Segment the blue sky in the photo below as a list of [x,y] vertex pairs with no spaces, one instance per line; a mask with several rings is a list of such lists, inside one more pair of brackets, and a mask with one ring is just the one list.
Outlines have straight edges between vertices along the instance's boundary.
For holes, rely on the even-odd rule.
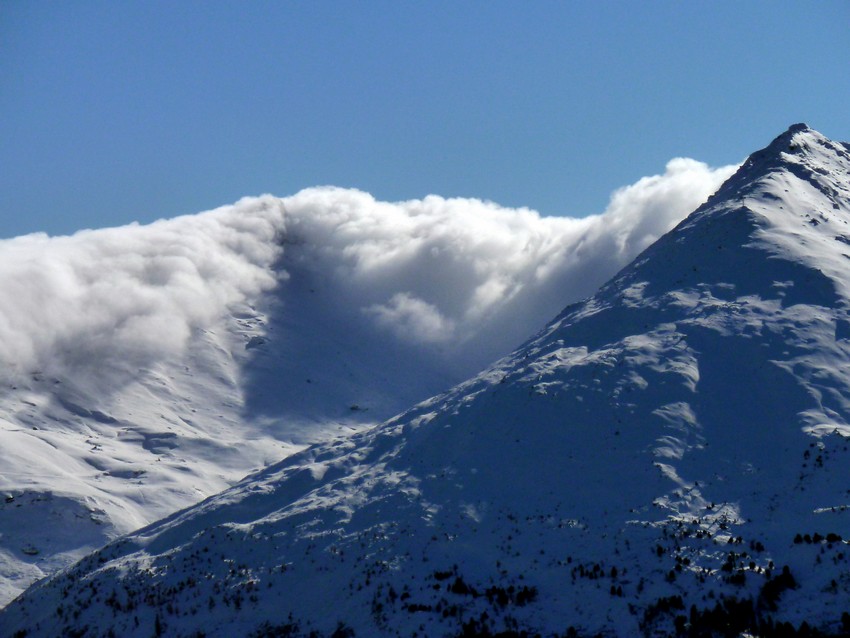
[[850,139],[850,2],[801,2],[217,2],[20,2],[0,0],[0,238],[41,230],[54,234],[192,213],[265,192],[283,196],[316,184],[360,188],[385,201],[417,198],[430,193],[488,199],[506,206],[528,206],[548,215],[580,216],[603,211],[613,189],[660,171],[671,157],[688,156],[716,165],[738,162],[794,122],[805,121],[831,138]]

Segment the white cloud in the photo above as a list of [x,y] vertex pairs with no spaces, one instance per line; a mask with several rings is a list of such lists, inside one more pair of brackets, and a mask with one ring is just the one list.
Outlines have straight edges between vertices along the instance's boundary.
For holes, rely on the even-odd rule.
[[447,319],[431,304],[412,296],[408,293],[396,293],[387,304],[375,304],[364,309],[366,314],[374,316],[380,326],[388,328],[400,338],[406,340],[427,343],[440,343],[450,341],[453,335],[454,327],[453,322]]
[[272,268],[283,251],[283,263],[294,279],[309,274],[336,301],[326,325],[344,335],[346,322],[364,322],[384,338],[404,341],[439,359],[457,374],[470,374],[538,330],[565,305],[586,296],[703,201],[730,175],[734,167],[714,169],[690,159],[673,159],[662,175],[647,177],[614,193],[604,214],[581,219],[542,217],[530,209],[507,209],[487,201],[433,197],[398,203],[379,202],[364,192],[328,187],[307,189],[283,200],[266,196],[194,216],[52,238],[39,234],[0,241],[0,365],[7,375],[41,370],[59,377],[88,377],[106,385],[132,377],[135,371],[184,348],[193,331],[214,326],[231,305],[255,301],[285,274]]
[[714,169],[694,160],[678,158],[669,162],[663,174],[647,177],[614,193],[604,214],[580,219],[541,216],[533,210],[503,208],[494,203],[471,199],[445,199],[437,196],[397,203],[381,202],[361,191],[328,187],[308,189],[285,199],[287,236],[294,245],[285,263],[319,272],[343,309],[356,308],[399,338],[426,345],[442,344],[441,353],[469,373],[515,346],[535,332],[567,304],[584,298],[711,195],[736,167]]
[[88,376],[101,379],[103,383],[120,383],[122,379],[172,352],[180,352],[192,330],[210,325],[228,306],[276,285],[271,266],[279,251],[275,239],[282,228],[283,212],[279,200],[267,196],[198,215],[182,217],[150,224],[83,232],[67,237],[50,238],[39,233],[0,242],[0,358],[5,374],[43,372],[61,378]]

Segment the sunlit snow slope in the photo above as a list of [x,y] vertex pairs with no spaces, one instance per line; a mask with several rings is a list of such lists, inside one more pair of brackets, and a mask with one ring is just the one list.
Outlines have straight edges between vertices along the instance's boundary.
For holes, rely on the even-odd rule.
[[236,636],[352,635],[367,636],[537,635],[701,635],[718,628],[730,635],[816,628],[834,636],[849,628],[850,530],[850,149],[798,124],[756,154],[707,202],[585,302],[570,306],[531,341],[477,377],[373,429],[306,449],[194,507],[101,549],[67,571],[35,586],[0,613],[0,635]]
[[38,234],[0,241],[0,606],[30,584],[111,540],[220,491],[247,475],[311,443],[377,423],[465,378],[514,347],[560,308],[564,295],[580,299],[701,202],[731,173],[730,167],[714,170],[694,160],[676,159],[660,174],[615,192],[607,213],[586,219],[544,218],[526,209],[506,209],[484,201],[435,197],[391,204],[354,190],[316,187],[283,199],[265,196],[197,215],[53,238]]

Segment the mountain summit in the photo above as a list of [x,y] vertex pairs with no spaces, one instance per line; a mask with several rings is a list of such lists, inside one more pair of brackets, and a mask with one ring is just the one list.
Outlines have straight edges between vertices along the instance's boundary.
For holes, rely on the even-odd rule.
[[0,635],[347,636],[695,635],[819,631],[827,635],[850,631],[850,479],[850,148],[797,124],[754,155],[702,206],[586,301],[569,307],[528,343],[471,380],[371,430],[308,448],[204,502],[107,546],[66,571],[29,589],[0,614]]

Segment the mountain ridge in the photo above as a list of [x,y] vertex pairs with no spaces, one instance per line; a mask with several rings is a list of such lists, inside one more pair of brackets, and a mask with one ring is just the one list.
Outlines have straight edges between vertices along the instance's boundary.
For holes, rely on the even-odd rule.
[[529,209],[511,209],[478,200],[432,196],[407,202],[380,202],[363,191],[330,187],[310,188],[283,199],[266,195],[209,211],[143,225],[82,231],[64,238],[41,233],[0,241],[0,531],[0,607],[31,583],[73,562],[104,543],[216,493],[252,473],[312,443],[373,425],[468,377],[527,337],[560,309],[563,300],[583,297],[714,190],[734,167],[712,168],[690,159],[671,159],[663,172],[616,191],[605,214],[581,219],[546,218]]
[[741,169],[719,192],[586,301],[569,307],[529,341],[479,375],[374,428],[306,449],[195,506],[107,546],[75,566],[33,587],[0,613],[0,631],[32,636],[82,632],[86,635],[308,635],[519,635],[703,635],[700,631],[785,632],[837,635],[849,628],[844,606],[850,587],[847,529],[850,499],[845,470],[850,462],[850,397],[848,309],[846,228],[850,215],[850,162],[844,145],[835,145],[808,128],[792,127]]
[[848,310],[850,163],[847,147],[796,125],[745,164],[713,197],[586,301],[570,306],[532,339],[479,375],[375,428],[307,449],[218,495],[103,548],[77,565],[36,586],[0,613],[0,630],[38,636],[60,630],[95,635],[286,635],[532,635],[704,635],[709,630],[760,633],[776,630],[837,636],[850,625],[844,604],[850,591],[850,489],[843,471],[850,459],[850,376],[844,363],[850,353]]

